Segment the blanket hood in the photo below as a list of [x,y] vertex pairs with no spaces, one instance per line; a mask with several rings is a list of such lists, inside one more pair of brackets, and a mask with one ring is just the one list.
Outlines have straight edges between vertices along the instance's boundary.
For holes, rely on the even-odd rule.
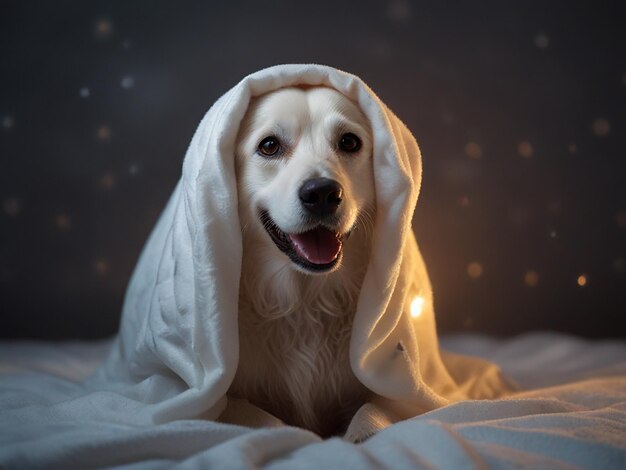
[[192,140],[184,159],[182,176],[142,252],[126,293],[120,330],[106,363],[86,382],[88,387],[110,398],[112,411],[107,409],[107,420],[150,424],[190,418],[217,419],[226,406],[226,394],[238,364],[238,293],[242,254],[241,230],[238,218],[235,167],[235,139],[251,98],[280,88],[295,85],[321,85],[334,88],[358,104],[371,123],[374,143],[373,161],[377,207],[372,254],[356,309],[350,348],[351,365],[357,378],[390,406],[400,420],[460,399],[490,397],[504,390],[497,368],[482,361],[440,353],[437,339],[430,282],[410,226],[420,187],[422,172],[420,149],[408,129],[358,77],[329,67],[317,65],[281,65],[250,74],[217,101],[205,115]]

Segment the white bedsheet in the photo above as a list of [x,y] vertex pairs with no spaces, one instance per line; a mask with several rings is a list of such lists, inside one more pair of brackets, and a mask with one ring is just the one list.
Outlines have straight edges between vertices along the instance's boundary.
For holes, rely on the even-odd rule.
[[[133,426],[94,422],[89,426],[59,412],[51,417],[45,406],[59,396],[67,396],[80,380],[97,367],[106,354],[110,343],[47,343],[5,342],[0,345],[0,403],[5,410],[8,403],[22,416],[20,406],[40,407],[29,426],[48,429],[46,435],[33,441],[34,432],[20,420],[20,426],[12,429],[8,421],[0,426],[0,463],[8,467],[43,466],[50,468],[109,466],[160,468],[176,466],[202,468],[240,468],[252,465],[273,468],[375,468],[464,468],[532,466],[542,468],[626,468],[626,343],[622,341],[586,341],[558,334],[537,333],[506,340],[499,340],[475,336],[443,337],[442,344],[447,350],[484,357],[500,365],[506,375],[528,390],[507,399],[460,402],[393,425],[361,444],[354,445],[337,438],[324,441],[308,431],[288,427],[253,429],[199,420],[183,420],[155,426]],[[55,438],[64,444],[55,453]],[[41,384],[37,392],[33,391],[32,381]]]

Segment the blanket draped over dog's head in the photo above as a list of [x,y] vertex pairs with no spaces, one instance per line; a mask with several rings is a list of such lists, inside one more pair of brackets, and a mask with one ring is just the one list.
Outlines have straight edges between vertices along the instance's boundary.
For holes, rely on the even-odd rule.
[[260,71],[243,79],[212,106],[198,127],[186,155],[181,178],[142,253],[126,294],[120,331],[107,360],[87,385],[111,396],[126,396],[124,405],[111,404],[117,419],[148,424],[188,418],[217,419],[226,404],[226,394],[238,365],[238,293],[242,259],[242,239],[239,219],[235,167],[235,139],[251,98],[284,87],[296,85],[316,85],[332,87],[356,103],[371,123],[373,136],[373,165],[377,206],[372,253],[358,301],[350,345],[351,366],[358,380],[382,398],[398,417],[407,417],[468,397],[490,397],[500,392],[497,368],[483,362],[441,353],[437,342],[431,288],[412,230],[412,218],[420,187],[422,168],[419,147],[407,128],[358,77],[320,65],[282,65]]

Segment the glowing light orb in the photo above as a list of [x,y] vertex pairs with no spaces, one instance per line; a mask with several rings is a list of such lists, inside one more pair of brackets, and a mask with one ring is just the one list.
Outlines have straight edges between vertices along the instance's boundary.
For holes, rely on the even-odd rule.
[[458,200],[458,204],[462,207],[468,207],[470,204],[470,200],[468,196],[460,196]]
[[482,149],[480,145],[474,142],[468,142],[465,146],[464,150],[467,156],[473,159],[480,159],[482,156]]
[[102,39],[109,37],[111,35],[113,28],[112,22],[104,18],[97,21],[94,26],[94,33],[97,38]]
[[534,152],[534,151],[533,147],[531,143],[527,141],[523,141],[518,144],[518,145],[517,149],[520,156],[524,158],[529,158],[533,156]]
[[120,83],[122,87],[123,88],[128,90],[129,89],[133,87],[135,82],[133,77],[131,76],[126,76],[124,77],[123,77]]
[[530,270],[525,273],[524,280],[525,284],[529,287],[534,287],[537,285],[539,281],[539,277],[537,272],[533,270]]
[[535,34],[534,41],[535,46],[541,49],[544,49],[548,47],[550,42],[550,39],[548,35],[542,32],[542,33]]
[[58,230],[62,232],[66,232],[72,229],[72,222],[69,216],[65,214],[58,214],[55,218],[55,225]]
[[608,135],[611,131],[611,127],[610,123],[607,119],[603,118],[598,118],[594,120],[592,126],[592,130],[595,135],[599,137],[604,137]]
[[109,141],[111,137],[111,130],[108,126],[104,125],[101,125],[97,130],[96,135],[98,139],[99,140],[105,142]]
[[99,185],[101,189],[106,190],[111,190],[115,188],[117,183],[117,178],[115,174],[111,172],[107,172],[102,175],[99,180]]
[[110,265],[108,261],[106,259],[102,258],[97,258],[94,262],[93,266],[95,271],[98,275],[102,276],[106,275],[109,271],[110,269]]
[[15,197],[9,197],[4,200],[3,205],[3,209],[5,214],[11,217],[15,217],[15,216],[19,215],[22,209],[22,204],[21,200]]
[[584,274],[580,274],[577,279],[577,283],[580,287],[584,287],[587,283],[587,276]]
[[468,265],[467,270],[469,277],[473,279],[477,279],[482,276],[483,272],[483,268],[481,264],[478,262],[473,262]]
[[7,131],[13,128],[15,124],[15,120],[13,116],[9,115],[7,115],[2,118],[2,128]]
[[423,309],[425,301],[424,297],[420,296],[416,296],[411,303],[410,309],[410,313],[413,318],[417,318],[421,316],[423,312]]
[[390,20],[400,22],[406,21],[410,18],[411,14],[411,3],[406,0],[394,0],[389,3],[387,10],[387,15]]

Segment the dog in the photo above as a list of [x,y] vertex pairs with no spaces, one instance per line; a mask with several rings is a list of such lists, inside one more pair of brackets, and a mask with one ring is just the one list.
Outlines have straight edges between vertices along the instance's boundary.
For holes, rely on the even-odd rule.
[[243,244],[243,255],[239,302],[239,365],[227,395],[246,400],[288,424],[308,429],[324,437],[343,434],[356,411],[369,400],[371,393],[353,374],[348,356],[353,319],[362,281],[368,264],[376,207],[372,159],[373,139],[369,121],[355,103],[334,89],[316,86],[284,88],[253,99],[241,124],[236,145],[236,169]]

